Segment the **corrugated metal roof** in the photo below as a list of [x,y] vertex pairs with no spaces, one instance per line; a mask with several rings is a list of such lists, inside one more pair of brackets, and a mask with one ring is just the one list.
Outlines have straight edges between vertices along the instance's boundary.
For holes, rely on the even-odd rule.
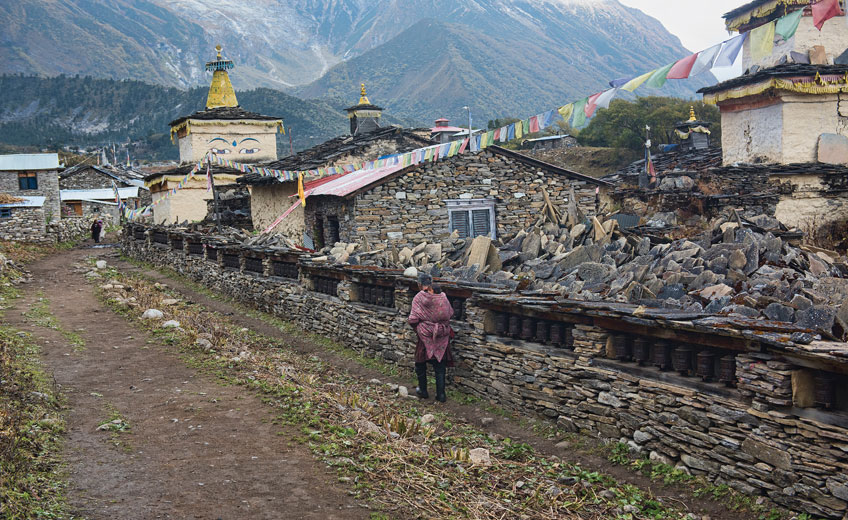
[[344,197],[356,191],[382,179],[404,168],[403,164],[398,164],[376,169],[366,170],[359,170],[317,187],[308,194],[311,196],[328,195]]
[[563,139],[570,137],[572,137],[571,136],[567,134],[565,135],[559,135],[543,137],[531,139],[526,140],[526,142],[530,142],[545,141]]
[[41,196],[21,196],[15,195],[15,197],[25,200],[19,202],[0,204],[0,208],[30,207],[42,207],[47,197]]
[[42,170],[59,169],[58,153],[45,153],[43,154],[22,154],[0,155],[0,171]]
[[[110,188],[104,188],[102,189],[70,189],[60,190],[60,201],[73,200],[114,200],[114,190]],[[131,187],[118,188],[121,199],[133,198],[137,198],[139,188],[135,186]]]

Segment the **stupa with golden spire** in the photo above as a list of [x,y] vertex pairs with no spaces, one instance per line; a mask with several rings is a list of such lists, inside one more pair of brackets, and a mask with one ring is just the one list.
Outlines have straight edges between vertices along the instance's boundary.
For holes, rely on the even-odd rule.
[[383,108],[372,104],[368,99],[364,82],[362,82],[360,92],[360,98],[359,103],[351,107],[345,109],[348,113],[348,117],[350,121],[350,135],[357,135],[375,130],[380,128],[379,120],[382,114]]

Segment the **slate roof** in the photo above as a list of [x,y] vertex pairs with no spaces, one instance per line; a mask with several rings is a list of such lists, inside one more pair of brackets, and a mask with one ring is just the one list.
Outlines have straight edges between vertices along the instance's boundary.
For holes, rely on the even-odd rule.
[[760,69],[754,71],[747,71],[742,75],[715,85],[702,88],[697,93],[705,94],[709,94],[767,80],[776,77],[813,76],[817,73],[822,74],[833,74],[840,75],[848,73],[848,65],[822,65],[800,64],[783,64],[772,67]]
[[[652,155],[652,161],[658,173],[671,171],[698,172],[721,166],[722,162],[722,148],[707,148],[709,149],[679,150]],[[602,178],[611,182],[618,182],[627,177],[638,176],[645,168],[645,160],[641,159],[630,164],[614,173]]]
[[238,106],[236,107],[220,107],[198,111],[190,115],[181,117],[169,123],[169,126],[175,126],[189,119],[206,120],[252,120],[273,121],[280,120],[280,117],[268,116],[248,111]]
[[[171,169],[150,174],[144,177],[145,182],[149,182],[160,177],[167,176],[176,176],[188,174],[194,167],[196,163],[188,163]],[[220,174],[227,174],[231,175],[242,176],[244,172],[231,168],[218,165],[212,165],[211,168],[213,175]],[[205,175],[206,171],[204,167],[202,171],[197,173],[196,176]]]
[[[381,140],[396,140],[399,145],[396,153],[404,153],[415,149],[437,144],[435,141],[421,137],[410,130],[394,126],[390,126],[354,136],[346,135],[337,137],[288,157],[262,165],[270,169],[296,171],[309,170],[328,166],[341,156],[355,154]],[[274,177],[265,176],[260,174],[248,174],[239,179],[238,183],[253,185],[263,185],[272,184],[280,181]],[[374,160],[379,158],[374,156],[368,160]]]
[[91,165],[80,164],[67,168],[59,174],[60,181],[89,169],[115,180],[136,186],[142,187],[145,173],[134,169],[121,166],[110,166],[106,167],[97,165]]

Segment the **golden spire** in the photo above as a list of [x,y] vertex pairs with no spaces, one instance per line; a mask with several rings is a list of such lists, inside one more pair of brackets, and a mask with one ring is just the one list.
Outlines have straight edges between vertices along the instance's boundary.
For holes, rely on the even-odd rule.
[[367,97],[366,92],[365,84],[361,82],[361,90],[360,92],[361,96],[359,102],[360,105],[369,104],[371,104]]
[[210,86],[206,105],[206,109],[210,109],[222,107],[238,107],[238,102],[235,93],[229,78],[227,70],[234,68],[233,62],[222,57],[222,47],[219,43],[215,48],[217,52],[217,56],[215,61],[206,62],[206,71],[213,71],[213,77]]
[[695,121],[697,120],[694,109],[694,106],[690,106],[690,116],[689,121]]

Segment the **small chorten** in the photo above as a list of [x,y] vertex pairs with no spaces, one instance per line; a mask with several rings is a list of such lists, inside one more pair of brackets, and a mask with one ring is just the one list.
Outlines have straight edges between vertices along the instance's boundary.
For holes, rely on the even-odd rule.
[[219,43],[215,48],[217,52],[216,59],[205,64],[205,71],[213,72],[213,76],[209,90],[206,105],[206,110],[222,107],[237,107],[238,103],[235,92],[229,78],[227,71],[234,67],[233,61],[222,57],[222,47]]
[[694,106],[690,106],[690,116],[688,120],[679,122],[675,125],[675,132],[677,137],[681,139],[681,148],[685,150],[697,150],[710,148],[710,132],[709,127],[712,123],[705,121],[698,120],[695,113]]
[[382,114],[383,108],[372,104],[368,99],[364,82],[361,84],[360,99],[358,104],[345,109],[350,120],[350,135],[357,135],[373,131],[380,128],[379,120]]

